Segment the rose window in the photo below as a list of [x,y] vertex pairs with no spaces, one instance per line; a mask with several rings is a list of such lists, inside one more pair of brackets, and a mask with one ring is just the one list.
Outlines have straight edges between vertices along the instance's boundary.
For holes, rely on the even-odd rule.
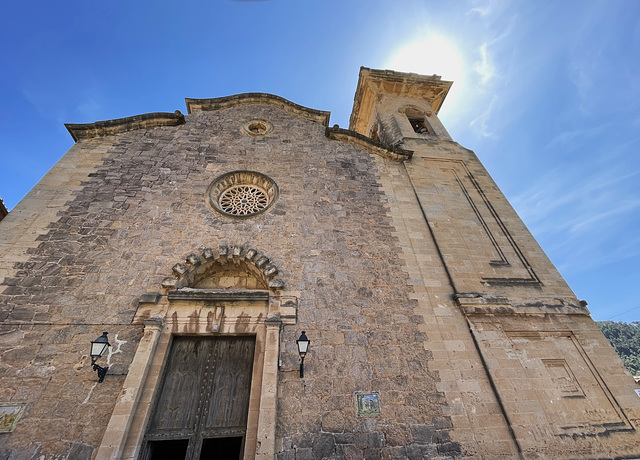
[[254,186],[239,185],[231,188],[225,191],[220,197],[219,202],[221,209],[228,214],[239,215],[247,215],[254,214],[261,211],[266,208],[269,203],[268,197],[264,191]]
[[233,171],[217,178],[209,185],[208,192],[209,204],[217,211],[230,217],[247,218],[265,212],[274,204],[278,197],[278,187],[272,179],[261,173],[250,171]]

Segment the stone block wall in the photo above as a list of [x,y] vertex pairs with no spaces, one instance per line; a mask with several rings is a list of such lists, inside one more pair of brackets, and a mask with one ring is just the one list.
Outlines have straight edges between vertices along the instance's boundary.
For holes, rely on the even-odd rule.
[[[0,401],[27,403],[24,415],[12,433],[0,433],[0,459],[94,459],[112,413],[128,408],[125,384],[137,347],[143,335],[145,309],[160,297],[160,305],[169,305],[170,278],[212,248],[233,248],[230,265],[252,250],[268,255],[277,272],[278,283],[221,263],[211,265],[195,284],[204,289],[270,289],[272,296],[297,300],[297,325],[285,322],[280,332],[275,445],[278,460],[409,458],[554,458],[636,456],[640,407],[633,383],[596,326],[473,153],[453,142],[432,112],[428,121],[437,134],[404,137],[403,147],[414,152],[411,160],[398,153],[381,157],[360,138],[355,145],[328,137],[320,114],[304,118],[304,108],[287,109],[286,101],[254,94],[251,100],[237,96],[209,106],[205,100],[190,101],[199,107],[183,124],[114,131],[103,137],[83,137],[0,225]],[[215,178],[238,169],[264,173],[279,186],[279,198],[267,212],[244,220],[223,215],[211,207],[206,191]],[[88,357],[89,342],[107,330],[113,346],[104,360],[110,367],[106,380],[98,385]],[[380,415],[358,416],[355,392],[380,395]],[[295,341],[304,329],[311,342],[303,380],[298,375],[299,359]],[[144,360],[157,380],[164,363],[149,345]],[[261,136],[246,131],[250,120],[264,120],[274,127]],[[397,123],[396,138],[412,127],[407,123]],[[145,405],[154,402],[148,387],[140,398]],[[160,348],[167,349],[171,338],[162,334]],[[277,343],[277,327],[272,325],[268,336]],[[145,421],[139,417],[132,423],[141,431]],[[385,102],[397,117],[391,98]]]
[[429,339],[423,344],[433,359],[430,368],[439,372],[437,387],[446,396],[446,413],[452,421],[451,439],[460,444],[464,457],[472,458],[574,458],[576,454],[604,458],[636,454],[639,399],[634,391],[636,386],[591,318],[585,305],[577,299],[480,163],[474,153],[448,140],[428,139],[406,139],[402,147],[414,150],[413,160],[402,164],[376,159],[385,196],[391,207],[393,224],[402,249],[403,269],[408,273],[417,314],[425,320],[420,329]]
[[[28,227],[37,235],[21,254],[3,254],[1,367],[0,380],[3,400],[27,402],[27,410],[13,433],[0,435],[0,450],[9,458],[91,458],[98,446],[142,333],[142,325],[132,324],[140,295],[161,290],[162,280],[171,274],[171,267],[199,248],[233,244],[263,250],[280,268],[286,291],[299,297],[298,327],[285,326],[282,334],[280,379],[278,391],[278,458],[450,457],[459,454],[459,446],[450,439],[445,397],[437,388],[438,374],[430,369],[431,354],[415,344],[426,341],[408,280],[372,156],[366,151],[325,137],[323,126],[266,105],[251,105],[189,115],[184,125],[150,128],[79,141],[62,161],[74,181],[53,186],[63,203],[53,207],[29,195],[16,214],[47,216]],[[204,195],[210,182],[223,173],[245,169],[269,175],[280,187],[280,199],[268,213],[243,221],[223,216],[210,208]],[[87,360],[89,342],[107,330],[111,339],[110,372],[100,385]],[[378,417],[356,417],[354,391],[380,391],[382,412]],[[294,342],[303,328],[313,343],[305,364],[305,380],[297,376],[298,357]],[[242,134],[241,125],[252,118],[272,122],[275,131],[261,138]],[[19,226],[4,220],[0,230],[14,232],[20,241]],[[91,159],[86,168],[73,172],[73,165]]]

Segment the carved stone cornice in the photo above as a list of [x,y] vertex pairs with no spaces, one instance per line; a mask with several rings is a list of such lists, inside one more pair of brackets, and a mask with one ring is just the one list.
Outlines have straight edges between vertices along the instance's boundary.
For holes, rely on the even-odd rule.
[[204,111],[218,110],[250,104],[262,104],[276,107],[294,115],[299,116],[308,120],[320,123],[326,127],[329,124],[330,112],[317,110],[305,107],[294,103],[284,98],[274,95],[266,93],[244,93],[235,95],[217,98],[199,99],[189,98],[185,98],[188,114],[195,112]]
[[391,146],[372,139],[356,132],[340,128],[336,126],[332,128],[327,127],[325,131],[326,137],[351,144],[369,152],[394,161],[402,161],[410,159],[413,155],[413,151]]
[[459,293],[454,295],[454,300],[465,316],[476,315],[550,315],[558,314],[561,315],[584,315],[588,316],[590,314],[585,301],[579,301],[574,298],[548,298],[525,302],[518,300],[497,296],[486,295],[478,293]]
[[66,123],[65,126],[73,138],[77,142],[86,139],[114,134],[141,129],[163,126],[174,126],[184,124],[185,120],[184,115],[177,110],[173,113],[160,112],[137,115],[123,118],[100,121],[84,124],[72,124]]

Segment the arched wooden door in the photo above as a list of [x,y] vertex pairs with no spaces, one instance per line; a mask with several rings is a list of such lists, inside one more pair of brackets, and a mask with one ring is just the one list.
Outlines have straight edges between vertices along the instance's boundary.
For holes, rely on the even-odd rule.
[[174,336],[159,394],[152,412],[145,439],[145,445],[141,456],[141,460],[237,460],[242,458],[246,433],[255,343],[255,336],[214,337]]

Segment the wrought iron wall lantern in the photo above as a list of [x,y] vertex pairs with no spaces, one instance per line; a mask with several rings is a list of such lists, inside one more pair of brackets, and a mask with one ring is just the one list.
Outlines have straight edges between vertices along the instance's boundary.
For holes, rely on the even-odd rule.
[[300,370],[300,378],[304,378],[304,359],[307,353],[310,342],[306,335],[306,331],[302,331],[302,333],[298,340],[296,341],[300,357],[301,357]]
[[108,366],[102,367],[95,363],[106,351],[110,345],[108,341],[107,332],[103,332],[102,336],[91,342],[91,349],[90,353],[91,357],[93,370],[97,371],[99,379],[99,383],[103,382],[108,370]]

